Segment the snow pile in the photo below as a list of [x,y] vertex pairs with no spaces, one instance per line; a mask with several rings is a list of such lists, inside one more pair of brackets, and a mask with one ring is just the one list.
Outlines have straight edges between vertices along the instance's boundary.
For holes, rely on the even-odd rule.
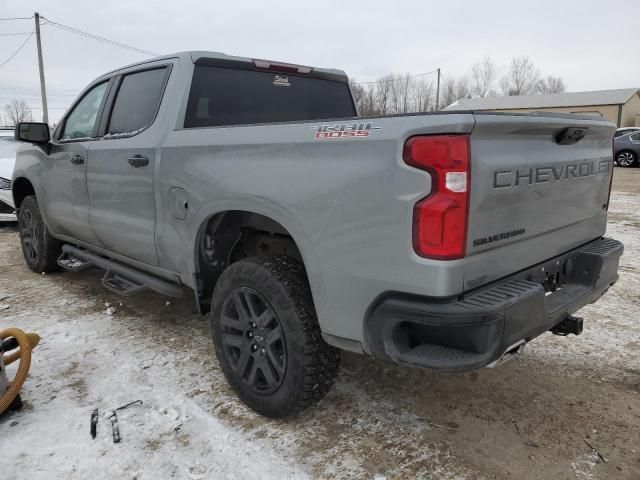
[[[181,389],[173,366],[185,352],[167,352],[161,357],[142,349],[129,339],[118,340],[113,327],[107,325],[111,318],[93,313],[78,319],[50,318],[50,326],[37,328],[44,340],[34,353],[32,372],[22,392],[26,407],[21,412],[4,416],[0,421],[2,433],[2,464],[10,465],[13,472],[29,472],[28,479],[73,478],[127,478],[148,479],[169,478],[200,479],[219,478],[232,479],[307,478],[307,474],[268,447],[225,425],[199,406]],[[113,409],[138,399],[144,402],[117,412],[122,441],[118,445],[113,442],[111,423],[108,418]],[[90,434],[90,415],[94,408],[100,409],[97,438],[92,440]],[[11,472],[4,468],[4,473],[12,477]],[[101,336],[105,342],[96,341]]]

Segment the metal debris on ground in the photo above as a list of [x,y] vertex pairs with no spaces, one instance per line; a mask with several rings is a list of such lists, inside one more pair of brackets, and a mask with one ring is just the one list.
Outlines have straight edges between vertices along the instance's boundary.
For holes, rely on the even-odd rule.
[[90,425],[91,423],[90,429],[90,433],[93,439],[97,438],[96,437],[97,432],[98,414],[98,410],[97,408],[92,412],[91,416]]
[[111,422],[113,438],[114,443],[119,443],[121,439],[119,429],[118,421],[116,411],[113,411],[110,417],[109,417]]
[[113,438],[114,443],[120,443],[121,439],[119,428],[117,415],[117,411],[119,411],[129,407],[135,404],[143,404],[142,400],[136,400],[120,407],[116,408],[109,417],[111,422]]
[[440,424],[428,421],[426,421],[427,424],[431,426],[448,430],[453,431],[457,431],[457,427],[456,427],[445,425]]
[[593,446],[585,439],[583,439],[584,443],[591,448],[593,452],[595,452],[597,455],[602,461],[606,463],[608,462],[606,458]]
[[121,410],[138,403],[141,405],[143,404],[142,400],[137,400],[117,408],[114,410],[117,411]]

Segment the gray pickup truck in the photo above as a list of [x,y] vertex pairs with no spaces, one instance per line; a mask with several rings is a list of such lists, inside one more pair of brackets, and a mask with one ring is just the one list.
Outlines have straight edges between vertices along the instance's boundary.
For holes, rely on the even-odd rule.
[[103,286],[126,296],[148,288],[177,297],[189,286],[202,313],[207,314],[220,367],[241,399],[261,414],[277,417],[292,415],[323,397],[336,379],[340,349],[372,355],[404,365],[458,371],[498,365],[521,351],[525,344],[548,330],[563,335],[582,332],[582,320],[572,314],[600,297],[616,280],[622,244],[604,237],[611,184],[614,125],[598,118],[551,114],[532,115],[467,112],[445,112],[359,118],[344,72],[202,52],[186,52],[153,59],[108,73],[86,87],[51,135],[46,124],[23,123],[16,126],[16,139],[30,143],[18,152],[12,185],[24,258],[32,271],[79,270],[92,266],[104,269]]

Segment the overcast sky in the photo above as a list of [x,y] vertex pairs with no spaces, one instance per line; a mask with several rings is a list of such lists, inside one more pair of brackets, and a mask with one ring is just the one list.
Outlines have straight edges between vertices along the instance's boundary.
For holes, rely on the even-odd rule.
[[[473,64],[487,55],[491,55],[503,75],[512,56],[528,55],[544,75],[562,76],[570,91],[640,87],[640,61],[637,54],[640,41],[640,1],[564,0],[526,2],[487,0],[402,1],[398,0],[325,1],[162,0],[152,1],[0,0],[0,17],[29,17],[36,11],[54,21],[123,43],[161,54],[185,50],[212,50],[234,55],[271,59],[316,66],[341,68],[358,81],[372,80],[386,73],[422,73],[440,67],[444,75],[460,75],[468,72]],[[106,71],[149,57],[44,25],[41,30],[51,120],[56,121],[77,93],[94,78]],[[36,45],[34,36],[19,54],[0,69],[0,107],[13,97],[25,98],[34,107],[39,107]],[[0,36],[0,65],[16,50],[27,36]],[[33,31],[34,23],[30,21],[0,21],[0,34]],[[40,118],[40,109],[34,111],[34,118]]]

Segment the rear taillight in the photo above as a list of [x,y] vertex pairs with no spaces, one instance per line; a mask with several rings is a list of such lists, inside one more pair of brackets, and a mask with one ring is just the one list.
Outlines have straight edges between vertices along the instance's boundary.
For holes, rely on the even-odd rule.
[[297,74],[309,74],[314,70],[310,67],[279,62],[268,61],[270,60],[253,59],[253,64],[256,69],[264,70],[282,73]]
[[408,139],[404,147],[403,158],[407,164],[430,173],[432,180],[431,193],[415,205],[413,220],[413,245],[416,253],[424,257],[441,260],[459,259],[465,257],[468,219],[470,182],[469,135],[439,135],[437,136],[418,136]]

